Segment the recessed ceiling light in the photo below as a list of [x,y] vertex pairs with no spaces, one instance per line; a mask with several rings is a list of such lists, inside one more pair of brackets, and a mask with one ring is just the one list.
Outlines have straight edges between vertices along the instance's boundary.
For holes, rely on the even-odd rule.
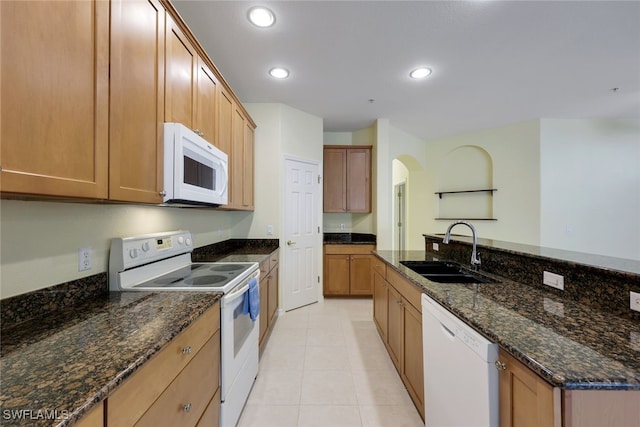
[[289,76],[289,72],[286,68],[276,67],[269,70],[269,74],[273,77],[275,78],[282,79],[286,78]]
[[249,10],[248,15],[249,20],[255,25],[259,27],[268,27],[272,26],[275,22],[275,16],[272,11],[264,7],[258,6],[259,7],[254,7]]
[[409,73],[410,77],[416,79],[421,79],[425,78],[431,74],[432,70],[429,68],[424,67],[420,67],[415,69]]

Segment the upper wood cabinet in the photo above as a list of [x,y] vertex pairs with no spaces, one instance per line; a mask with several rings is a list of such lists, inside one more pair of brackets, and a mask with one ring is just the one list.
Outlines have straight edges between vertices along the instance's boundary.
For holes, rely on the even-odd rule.
[[216,145],[217,134],[216,130],[217,124],[217,101],[219,82],[215,75],[202,58],[198,58],[197,75],[196,105],[195,112],[195,121],[194,126],[197,132],[206,140],[212,144]]
[[247,118],[244,112],[239,108],[237,104],[229,99],[226,93],[221,92],[219,107],[221,116],[231,114],[231,125],[228,129],[225,125],[220,127],[219,138],[222,150],[228,149],[229,161],[229,175],[228,204],[223,208],[239,210],[254,210],[254,198],[253,194],[254,186],[254,125]]
[[111,93],[110,97],[109,198],[113,200],[158,203],[162,203],[163,179],[163,144],[164,94],[165,10],[157,0],[111,0]]
[[166,76],[165,90],[166,94],[165,121],[181,123],[190,128],[210,143],[215,145],[217,120],[216,111],[219,81],[204,59],[199,56],[194,46],[175,20],[168,16],[166,30],[166,60],[165,64]]
[[102,199],[106,198],[108,189],[109,81],[109,3],[101,1],[61,2],[0,1],[0,38],[1,42],[0,95],[0,192]]
[[166,28],[165,91],[165,121],[181,123],[194,130],[194,119],[196,92],[196,82],[198,67],[198,56],[192,44],[173,18],[167,15]]
[[323,154],[324,176],[324,212],[341,212],[364,213],[371,212],[371,146],[325,146]]
[[230,209],[254,210],[254,123],[195,38],[168,0],[89,0],[71,2],[53,1],[0,1],[0,39],[2,59],[0,65],[0,190],[4,197],[27,195],[124,201],[155,204],[162,202],[164,171],[163,122],[179,122],[189,127],[228,154],[231,174]]

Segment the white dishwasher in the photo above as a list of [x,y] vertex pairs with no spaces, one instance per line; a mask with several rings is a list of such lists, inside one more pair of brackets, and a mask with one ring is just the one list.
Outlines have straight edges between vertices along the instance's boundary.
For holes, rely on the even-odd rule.
[[425,426],[430,427],[497,427],[499,418],[498,413],[498,372],[494,364],[498,356],[498,345],[489,341],[435,301],[422,293],[423,348],[425,396]]

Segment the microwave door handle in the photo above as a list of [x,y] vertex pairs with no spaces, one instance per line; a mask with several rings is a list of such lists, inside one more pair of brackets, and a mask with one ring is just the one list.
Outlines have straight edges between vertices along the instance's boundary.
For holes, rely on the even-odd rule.
[[223,187],[220,191],[220,194],[223,194],[227,188],[228,184],[228,168],[226,163],[224,162],[220,162],[221,165],[224,171],[224,176],[225,178]]
[[243,286],[240,289],[229,294],[224,296],[225,303],[230,303],[236,299],[244,295],[245,292],[249,290],[249,285],[247,284]]

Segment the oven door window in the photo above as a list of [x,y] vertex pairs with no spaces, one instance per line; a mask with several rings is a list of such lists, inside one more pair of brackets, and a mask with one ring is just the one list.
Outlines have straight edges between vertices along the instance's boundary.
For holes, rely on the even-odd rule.
[[[248,338],[254,327],[254,322],[250,318],[249,314],[243,314],[243,304],[241,303],[234,308],[233,317],[233,323],[234,357],[236,357],[244,345]],[[244,301],[241,298],[240,301]]]
[[208,190],[216,190],[216,170],[213,165],[213,162],[207,160],[201,156],[186,148],[185,147],[183,158],[184,183]]

